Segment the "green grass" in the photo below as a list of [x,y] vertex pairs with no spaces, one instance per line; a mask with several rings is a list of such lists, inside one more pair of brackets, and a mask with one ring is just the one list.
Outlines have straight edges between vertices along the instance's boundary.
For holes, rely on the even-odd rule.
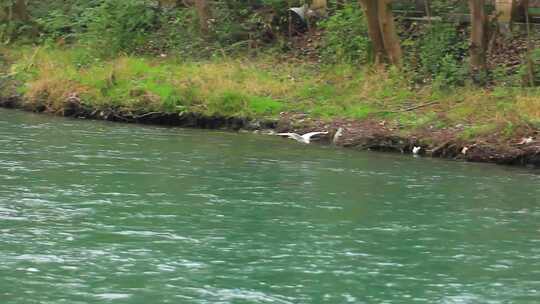
[[[205,61],[183,61],[176,58],[161,58],[122,56],[114,59],[103,60],[80,48],[65,49],[41,47],[20,47],[0,50],[9,63],[7,72],[21,85],[17,90],[24,95],[26,102],[44,104],[52,111],[61,111],[68,96],[77,94],[85,104],[98,109],[112,107],[139,113],[154,111],[179,112],[189,111],[211,115],[238,116],[257,118],[277,118],[282,111],[306,113],[312,117],[330,120],[337,118],[385,120],[385,124],[409,133],[428,128],[432,130],[448,128],[460,124],[468,127],[459,136],[469,140],[497,131],[509,138],[518,134],[520,130],[540,128],[540,90],[510,87],[498,87],[487,90],[475,87],[446,88],[442,89],[427,87],[412,89],[409,81],[399,70],[393,69],[386,71],[343,65],[323,66],[294,62],[279,62],[272,57],[261,56],[248,59],[221,58]],[[436,101],[435,104],[410,111],[402,111],[408,108]]]

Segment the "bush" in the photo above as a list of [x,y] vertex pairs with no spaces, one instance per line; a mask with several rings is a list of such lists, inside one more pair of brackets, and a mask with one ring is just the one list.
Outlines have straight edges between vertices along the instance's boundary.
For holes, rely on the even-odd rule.
[[418,70],[419,74],[423,77],[427,77],[435,80],[440,84],[445,85],[456,85],[465,81],[466,71],[463,67],[463,60],[467,53],[468,47],[468,40],[463,37],[464,34],[458,31],[455,25],[447,23],[436,23],[428,27],[425,33],[416,44],[418,63],[419,63]]
[[277,115],[282,110],[284,106],[282,102],[273,99],[268,97],[254,96],[250,98],[250,111],[256,114],[273,115]]
[[463,84],[466,78],[468,73],[468,69],[466,65],[459,61],[451,54],[447,54],[442,58],[436,74],[435,73],[434,85],[439,88],[441,88]]
[[340,10],[334,15],[321,23],[322,28],[326,30],[324,37],[324,43],[322,53],[325,59],[330,62],[345,62],[359,64],[367,63],[370,58],[370,41],[367,32],[367,25],[363,13],[357,4],[351,4]]
[[81,36],[80,43],[87,44],[106,55],[110,55],[115,54],[121,51],[129,53],[135,52],[151,38],[153,32],[156,28],[158,16],[156,9],[152,7],[144,0],[123,1],[109,0],[104,0],[100,5],[94,8],[88,9],[83,13],[81,22],[85,24],[86,30]]
[[245,110],[247,107],[249,100],[248,96],[238,92],[234,91],[226,91],[218,94],[211,99],[208,104],[208,112],[211,114],[215,114],[228,115],[232,116],[236,114],[243,115]]
[[530,61],[526,58],[522,64],[519,69],[519,75],[523,81],[523,84],[528,86],[533,85],[535,86],[540,85],[540,49],[533,49],[530,55]]

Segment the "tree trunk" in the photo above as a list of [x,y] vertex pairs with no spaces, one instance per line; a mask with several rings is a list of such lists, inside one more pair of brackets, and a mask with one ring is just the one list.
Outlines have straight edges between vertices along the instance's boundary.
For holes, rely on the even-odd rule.
[[368,34],[373,46],[374,58],[376,64],[382,63],[386,54],[381,30],[380,29],[379,20],[378,5],[377,0],[360,0],[360,3],[363,9],[365,17],[367,20],[368,30]]
[[400,44],[399,37],[397,33],[395,24],[391,8],[391,0],[380,0],[378,12],[379,12],[379,17],[380,27],[383,39],[384,47],[391,63],[397,66],[401,65],[402,52]]
[[360,3],[364,11],[368,26],[368,34],[372,43],[375,57],[375,63],[377,64],[382,63],[386,57],[392,64],[400,66],[401,62],[402,52],[391,9],[391,0],[360,0]]
[[516,0],[498,0],[495,2],[496,6],[496,13],[498,16],[498,21],[502,23],[511,23],[513,14],[515,7]]
[[486,70],[486,65],[487,35],[487,17],[485,11],[485,0],[469,0],[469,4],[471,13],[471,26],[472,24],[470,53],[471,59],[471,67],[473,68],[473,72]]
[[27,7],[26,0],[17,0],[13,3],[12,12],[12,16],[13,20],[22,21],[28,21],[30,20],[30,16]]
[[196,0],[195,3],[196,8],[199,20],[199,25],[201,32],[203,35],[207,35],[209,32],[209,22],[211,18],[211,16],[210,9],[208,4],[208,0]]
[[516,4],[516,0],[498,0],[495,2],[496,6],[496,14],[497,20],[501,33],[508,36],[510,35],[513,19],[514,14],[515,16]]
[[8,23],[12,21],[24,21],[22,22],[28,21],[31,19],[29,14],[25,0],[17,0],[12,2],[10,6],[5,6],[1,12],[0,10],[0,21]]

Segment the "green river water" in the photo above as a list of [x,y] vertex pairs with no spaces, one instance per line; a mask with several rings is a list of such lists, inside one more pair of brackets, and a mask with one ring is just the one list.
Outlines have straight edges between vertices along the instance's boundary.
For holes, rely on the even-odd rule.
[[469,164],[398,155],[350,151],[316,145],[304,145],[276,137],[226,132],[153,127],[56,118],[0,109],[0,304],[52,303],[448,303],[540,303],[540,176],[537,172],[491,165]]

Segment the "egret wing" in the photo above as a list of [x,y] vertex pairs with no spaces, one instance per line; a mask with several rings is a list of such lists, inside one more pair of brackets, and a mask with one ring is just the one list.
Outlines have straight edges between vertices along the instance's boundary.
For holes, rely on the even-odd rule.
[[320,135],[323,134],[328,134],[328,132],[309,132],[311,133],[307,133],[301,136],[303,137],[303,138],[308,140],[312,138],[314,136]]
[[302,141],[303,140],[302,136],[298,135],[300,134],[292,133],[279,133],[276,135],[281,136],[286,136],[290,138],[298,141]]

